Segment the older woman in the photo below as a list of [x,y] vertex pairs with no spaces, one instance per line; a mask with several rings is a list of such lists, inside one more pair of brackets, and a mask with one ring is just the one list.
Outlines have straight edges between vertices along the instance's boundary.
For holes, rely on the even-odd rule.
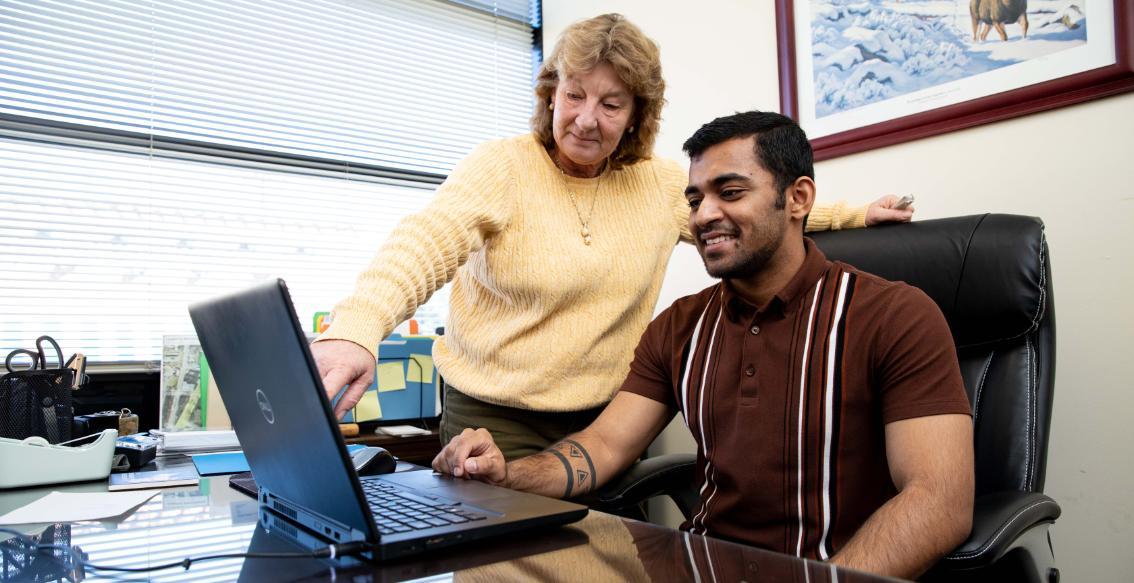
[[[434,362],[448,384],[441,430],[444,442],[467,426],[488,428],[508,459],[538,452],[570,432],[586,427],[613,396],[627,372],[634,347],[649,321],[675,242],[691,240],[687,230],[686,173],[678,163],[651,155],[663,105],[664,83],[656,44],[620,15],[610,14],[579,22],[567,29],[539,73],[532,133],[481,144],[456,167],[425,211],[404,219],[359,278],[354,293],[337,305],[333,322],[312,349],[326,386],[332,395],[349,384],[335,411],[341,415],[357,401],[373,378],[376,345],[442,285],[452,280],[450,314],[445,336],[434,343]],[[841,204],[817,208],[809,219],[811,230],[860,226],[891,211],[899,221],[909,215],[887,209],[885,198],[868,208],[848,210]]]

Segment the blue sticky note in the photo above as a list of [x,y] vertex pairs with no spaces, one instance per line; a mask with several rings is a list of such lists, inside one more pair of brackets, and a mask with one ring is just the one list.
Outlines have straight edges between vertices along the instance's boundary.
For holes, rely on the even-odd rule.
[[[206,476],[237,473],[250,471],[245,455],[242,451],[200,454],[190,456],[200,476]],[[347,445],[348,454],[352,454],[366,446],[358,444]]]

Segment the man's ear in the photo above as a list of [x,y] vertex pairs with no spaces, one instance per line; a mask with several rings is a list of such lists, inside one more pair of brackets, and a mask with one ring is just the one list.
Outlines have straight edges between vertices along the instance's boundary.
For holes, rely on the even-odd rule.
[[786,207],[793,220],[802,222],[806,216],[810,213],[815,201],[816,191],[816,186],[814,180],[806,176],[801,176],[794,181],[786,191]]

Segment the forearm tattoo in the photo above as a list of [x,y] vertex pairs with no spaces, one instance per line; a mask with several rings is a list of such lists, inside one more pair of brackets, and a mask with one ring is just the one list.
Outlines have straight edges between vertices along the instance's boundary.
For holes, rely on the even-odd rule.
[[569,498],[581,495],[594,490],[596,483],[595,469],[590,456],[586,449],[576,441],[565,439],[549,447],[547,452],[555,456],[563,465],[566,476],[566,486],[564,498]]

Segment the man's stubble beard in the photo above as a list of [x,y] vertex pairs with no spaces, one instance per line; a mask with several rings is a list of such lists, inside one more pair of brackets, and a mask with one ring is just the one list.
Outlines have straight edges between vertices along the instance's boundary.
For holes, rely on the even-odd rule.
[[[722,279],[741,279],[753,277],[764,271],[771,259],[778,251],[781,245],[785,228],[782,222],[776,221],[769,221],[768,236],[764,245],[757,249],[749,251],[742,250],[739,257],[728,265],[711,268],[702,252],[703,262],[710,276]],[[742,240],[738,237],[738,241]]]

